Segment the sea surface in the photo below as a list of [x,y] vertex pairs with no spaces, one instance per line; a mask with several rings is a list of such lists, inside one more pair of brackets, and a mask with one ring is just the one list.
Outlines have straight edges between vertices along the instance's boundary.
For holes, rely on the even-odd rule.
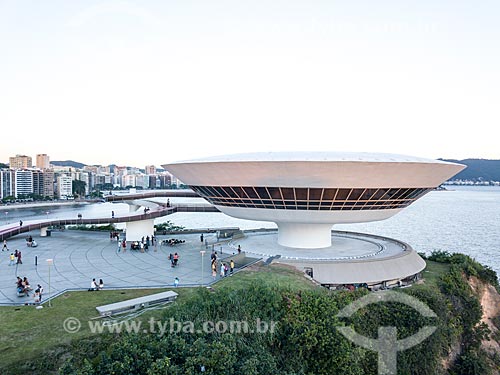
[[[449,186],[447,191],[432,191],[390,219],[368,223],[335,225],[332,229],[362,232],[391,237],[408,243],[417,251],[429,254],[434,250],[465,253],[493,269],[500,275],[500,187],[473,187]],[[68,218],[75,217],[80,213],[85,217],[98,217],[110,215],[113,210],[116,216],[127,213],[128,205],[121,203],[93,203],[93,204],[24,208],[12,207],[0,211],[0,224],[22,220],[49,218]],[[241,229],[272,228],[277,226],[273,223],[243,220],[230,217],[220,213],[178,213],[155,220],[156,224],[168,221],[187,228],[241,227]],[[171,202],[194,203],[204,201],[200,199],[184,198],[170,198]],[[158,198],[155,200],[166,202],[166,199]]]

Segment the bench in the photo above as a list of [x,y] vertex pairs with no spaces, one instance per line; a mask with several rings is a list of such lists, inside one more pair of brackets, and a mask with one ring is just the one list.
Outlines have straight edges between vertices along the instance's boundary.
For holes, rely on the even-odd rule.
[[125,313],[138,310],[147,307],[159,304],[172,302],[176,300],[178,294],[172,291],[164,292],[123,301],[106,305],[95,307],[101,316],[108,316],[112,315]]

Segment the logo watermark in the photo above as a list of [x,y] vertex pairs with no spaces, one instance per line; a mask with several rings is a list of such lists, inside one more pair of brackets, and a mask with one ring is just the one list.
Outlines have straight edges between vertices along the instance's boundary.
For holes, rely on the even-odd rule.
[[[236,320],[223,321],[225,320],[196,322],[190,321],[179,321],[173,318],[165,321],[158,320],[153,317],[146,321],[136,320],[112,321],[98,321],[94,320],[88,321],[88,327],[91,333],[95,334],[110,333],[132,333],[157,334],[161,336],[168,334],[184,333],[187,334],[211,334],[215,333],[220,334],[226,333],[237,334],[260,334],[269,333],[274,334],[277,329],[277,322],[273,321],[266,321],[258,318],[254,321]],[[78,332],[83,328],[80,320],[74,317],[67,317],[63,323],[63,329],[68,333],[73,334]]]
[[[370,350],[378,352],[378,375],[397,375],[397,352],[406,350],[419,344],[433,334],[437,327],[433,326],[424,326],[415,334],[400,340],[397,339],[397,328],[393,326],[381,327],[378,328],[378,339],[363,336],[354,331],[351,327],[337,327],[337,330],[341,333],[348,339],[357,345]],[[432,318],[437,317],[435,313],[426,305],[417,299],[404,293],[392,291],[381,291],[366,295],[347,306],[338,313],[336,317],[349,318],[360,309],[374,303],[385,302],[397,302],[411,307],[425,317]]]

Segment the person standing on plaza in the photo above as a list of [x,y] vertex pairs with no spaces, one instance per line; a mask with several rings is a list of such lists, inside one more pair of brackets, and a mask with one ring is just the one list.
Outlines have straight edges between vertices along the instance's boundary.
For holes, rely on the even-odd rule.
[[22,264],[22,256],[21,251],[18,251],[17,256],[17,264]]
[[42,298],[44,290],[42,286],[40,285],[42,284],[38,284],[37,287],[38,292],[39,290],[39,299],[41,303],[42,299]]
[[203,245],[204,237],[203,232],[200,236],[200,240]]
[[213,261],[211,266],[212,272],[212,276],[214,280],[216,279],[217,271],[217,262],[215,261]]
[[174,282],[174,287],[178,287],[179,282],[179,278],[177,277],[175,277]]
[[14,266],[15,264],[15,258],[14,253],[11,253],[10,255],[10,259],[9,266]]
[[222,261],[220,267],[220,278],[223,278],[225,275],[225,265]]
[[3,242],[3,246],[2,251],[6,250],[9,251],[9,250],[7,246],[7,240],[4,240]]
[[233,260],[231,258],[230,263],[230,276],[234,275],[233,274],[234,267],[235,265]]

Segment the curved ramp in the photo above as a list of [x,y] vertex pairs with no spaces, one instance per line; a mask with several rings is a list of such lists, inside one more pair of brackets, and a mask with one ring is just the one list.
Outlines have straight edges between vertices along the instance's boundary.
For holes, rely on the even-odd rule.
[[10,237],[38,229],[46,228],[50,226],[82,225],[91,224],[101,224],[124,223],[142,221],[154,219],[172,214],[178,212],[219,212],[219,210],[210,204],[179,204],[167,206],[166,204],[154,202],[157,207],[148,211],[147,213],[131,213],[127,215],[122,215],[113,217],[79,218],[25,221],[22,226],[16,224],[12,224],[0,227],[0,242]]

